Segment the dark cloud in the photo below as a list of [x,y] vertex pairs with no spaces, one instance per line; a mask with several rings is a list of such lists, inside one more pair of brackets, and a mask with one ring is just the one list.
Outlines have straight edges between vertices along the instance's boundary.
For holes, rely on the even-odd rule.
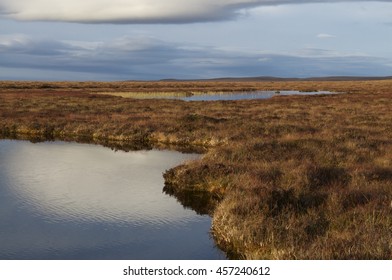
[[21,36],[11,37],[6,37],[0,38],[0,52],[6,52],[10,54],[16,54],[20,55],[22,54],[36,56],[54,56],[69,52],[74,49],[70,46],[64,43],[56,41],[50,40],[41,40],[37,41],[26,37]]
[[[29,79],[29,74],[34,79],[57,79],[66,80],[75,79],[75,73],[80,73],[76,79],[104,79],[109,80],[181,78],[179,79],[252,76],[308,77],[313,76],[348,75],[390,75],[392,68],[385,59],[362,56],[346,56],[330,51],[318,49],[305,50],[296,55],[292,54],[279,55],[275,54],[246,54],[234,52],[228,52],[206,47],[192,48],[143,37],[124,37],[110,43],[80,42],[36,41],[32,39],[23,37],[9,38],[0,38],[0,56],[1,66],[0,79]],[[41,78],[31,72],[37,72],[44,71],[50,72],[50,76],[42,74]]]

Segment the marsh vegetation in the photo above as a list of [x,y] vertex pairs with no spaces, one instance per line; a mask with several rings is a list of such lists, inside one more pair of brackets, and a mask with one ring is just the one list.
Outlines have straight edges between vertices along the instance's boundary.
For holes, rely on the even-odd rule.
[[[177,196],[187,203],[191,203],[188,194],[193,192],[203,198],[201,208],[212,216],[212,232],[216,242],[231,258],[262,259],[392,259],[392,80],[379,81],[233,82],[134,82],[112,83],[76,83],[0,82],[0,135],[4,138],[23,138],[39,140],[55,139],[94,142],[125,149],[156,148],[189,149],[205,152],[201,159],[170,169],[165,173],[166,191]],[[94,92],[132,92],[247,91],[252,90],[287,90],[343,92],[337,95],[291,96],[278,95],[270,99],[205,102],[186,102],[179,100],[153,100],[127,99],[110,95],[94,94]]]

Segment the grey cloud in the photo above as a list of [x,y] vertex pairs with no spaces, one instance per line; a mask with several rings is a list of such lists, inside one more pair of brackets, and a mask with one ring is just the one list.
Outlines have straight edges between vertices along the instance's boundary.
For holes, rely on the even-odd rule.
[[336,38],[336,36],[331,34],[324,33],[320,33],[316,35],[317,38],[322,39]]
[[324,3],[366,1],[391,2],[391,0],[301,0],[297,1],[287,0],[222,0],[218,1],[204,0],[167,0],[163,1],[157,0],[87,0],[83,1],[75,0],[0,0],[0,13],[10,18],[21,20],[57,21],[87,23],[115,23],[119,24],[142,23],[184,23],[214,21],[226,20],[236,18],[245,9],[261,6],[272,5],[313,3]]
[[158,77],[158,73],[166,73],[181,74],[174,71],[178,68],[171,65],[174,60],[182,56],[190,54],[170,44],[148,38],[132,38],[124,37],[110,43],[99,43],[92,47],[90,46],[95,44],[87,43],[83,48],[83,42],[76,43],[72,43],[53,41],[37,41],[30,38],[25,38],[23,40],[17,39],[13,40],[9,38],[6,40],[0,38],[0,59],[2,62],[2,67],[23,69],[32,69],[43,70],[77,72],[84,73],[89,76],[97,74],[109,77],[134,77],[139,79],[149,77],[153,78]]
[[18,36],[14,37],[10,36],[0,36],[0,52],[7,52],[10,54],[21,54],[41,56],[52,56],[59,55],[63,53],[67,53],[74,49],[64,43],[58,41],[50,40],[33,40],[30,38],[22,36]]
[[[142,37],[124,37],[112,42],[78,42],[38,41],[28,38],[23,39],[25,43],[11,43],[12,39],[0,39],[0,58],[1,64],[0,79],[25,79],[29,77],[33,79],[44,79],[50,78],[59,80],[86,79],[108,80],[177,78],[184,79],[225,77],[230,76],[263,76],[300,77],[340,75],[390,75],[392,62],[385,59],[371,57],[342,55],[333,51],[312,49],[296,54],[272,54],[242,53],[223,51],[209,47],[189,48],[185,46]],[[37,73],[45,72],[51,75],[43,74],[40,78]]]

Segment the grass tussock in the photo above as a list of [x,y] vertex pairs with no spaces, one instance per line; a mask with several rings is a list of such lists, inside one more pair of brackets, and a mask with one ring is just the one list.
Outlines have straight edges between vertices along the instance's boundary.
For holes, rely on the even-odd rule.
[[[257,259],[392,259],[392,81],[326,82],[315,81],[301,82],[202,82],[56,83],[24,83],[0,82],[0,136],[14,138],[80,140],[134,148],[167,147],[171,145],[201,150],[205,153],[200,160],[187,163],[166,172],[166,193],[173,195],[186,206],[194,208],[200,213],[209,213],[213,219],[212,230],[216,243],[232,258]],[[303,96],[279,96],[266,100],[202,102],[185,102],[177,100],[139,100],[89,93],[94,92],[191,92],[257,90],[326,90],[346,93],[337,95]]]

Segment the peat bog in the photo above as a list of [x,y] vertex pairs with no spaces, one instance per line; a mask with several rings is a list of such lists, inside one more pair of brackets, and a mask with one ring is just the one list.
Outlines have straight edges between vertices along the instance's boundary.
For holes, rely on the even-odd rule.
[[[200,211],[209,213],[212,218],[212,231],[216,244],[232,258],[253,259],[392,259],[392,80],[377,81],[326,81],[200,82],[152,82],[82,83],[0,82],[0,134],[2,138],[41,140],[55,139],[98,143],[124,150],[161,148],[181,150],[196,150],[205,154],[199,159],[169,170],[164,175],[166,184],[165,191],[178,197],[184,204],[191,203],[190,194],[200,198]],[[186,102],[178,100],[139,100],[99,94],[103,92],[226,92],[224,91],[287,90],[340,92],[345,94],[306,96],[277,96],[270,99],[204,102]]]

